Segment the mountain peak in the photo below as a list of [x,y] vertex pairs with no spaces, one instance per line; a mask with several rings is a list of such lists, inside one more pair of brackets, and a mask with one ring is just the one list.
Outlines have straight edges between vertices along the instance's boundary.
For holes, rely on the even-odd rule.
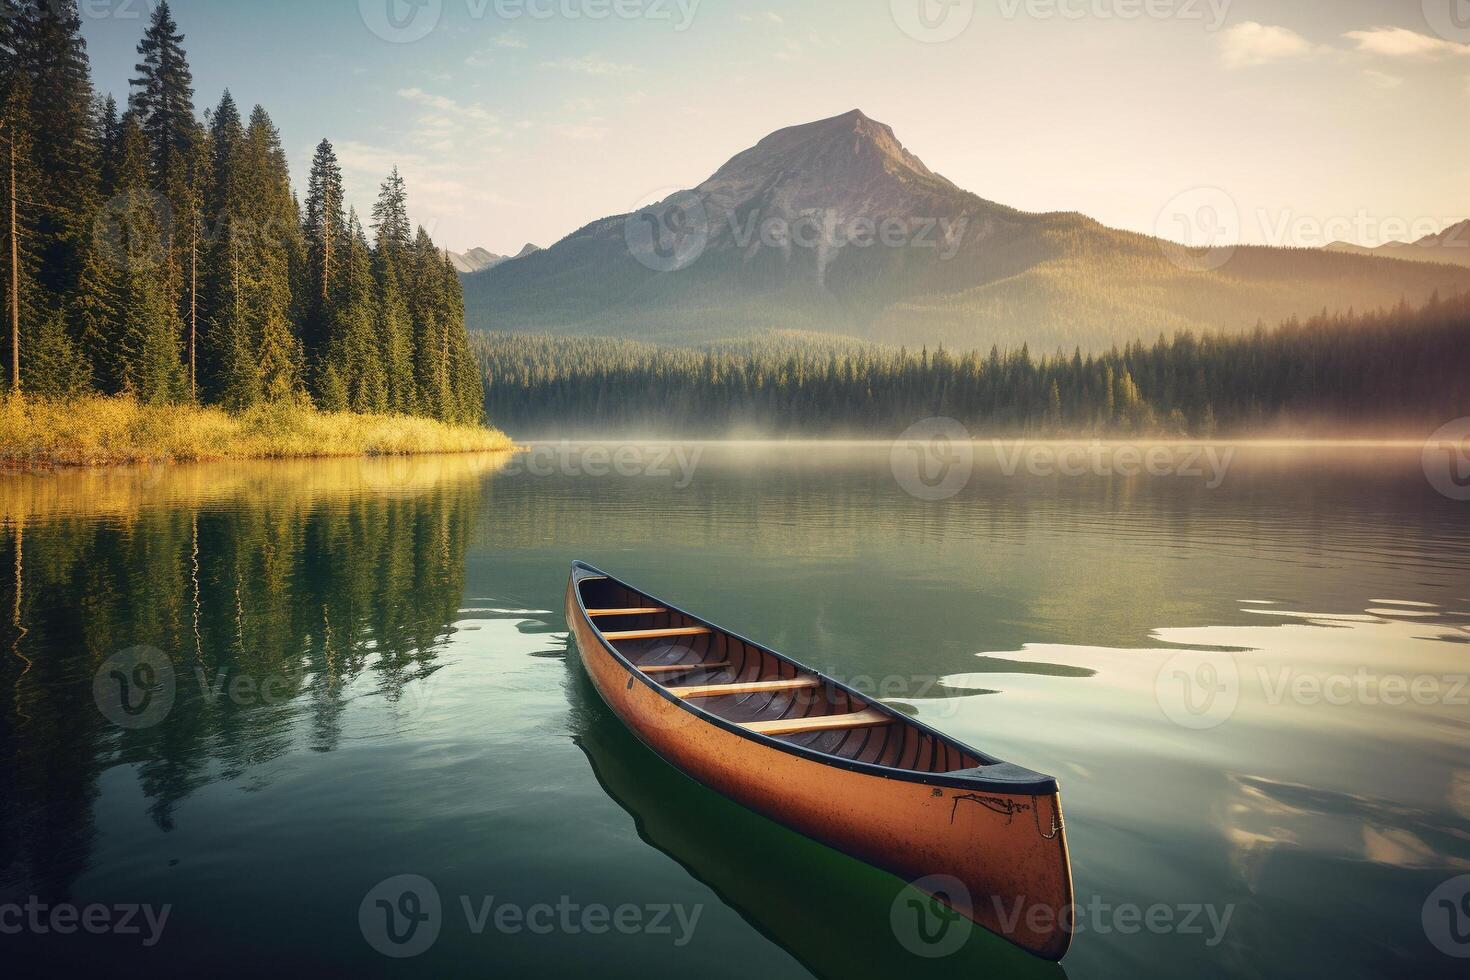
[[841,211],[846,203],[854,213],[869,213],[925,193],[947,195],[958,191],[952,183],[930,170],[919,158],[905,149],[890,126],[873,119],[857,108],[846,113],[777,130],[731,159],[696,190],[716,203],[734,203],[772,194],[797,207],[823,206]]

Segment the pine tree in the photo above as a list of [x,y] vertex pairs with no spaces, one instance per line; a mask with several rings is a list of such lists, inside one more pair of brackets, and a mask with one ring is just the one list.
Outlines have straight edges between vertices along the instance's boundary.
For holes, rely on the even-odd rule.
[[442,289],[445,297],[446,317],[446,337],[450,347],[449,381],[452,401],[450,420],[465,424],[479,424],[484,418],[484,388],[478,364],[471,350],[465,326],[463,291],[457,272],[445,253],[440,266]]
[[395,273],[399,275],[399,286],[403,289],[408,271],[409,254],[412,243],[412,231],[407,212],[407,198],[405,184],[396,166],[387,180],[381,185],[379,197],[373,209],[373,227],[376,233],[375,248],[390,260]]
[[[318,354],[325,349],[329,322],[333,315],[332,306],[335,280],[340,276],[348,239],[344,209],[344,193],[341,170],[330,142],[323,140],[317,148],[310,172],[303,230],[307,249],[306,265],[310,288],[304,305],[307,311],[303,339],[310,361],[319,361]],[[318,363],[313,365],[314,370],[321,369]]]
[[454,403],[449,366],[450,349],[447,326],[449,312],[440,274],[440,255],[424,228],[419,228],[409,257],[410,267],[408,297],[412,324],[414,373],[421,409],[428,416],[442,420],[452,417]]
[[24,359],[22,365],[22,388],[28,395],[46,398],[64,398],[82,395],[91,388],[91,368],[68,333],[63,313],[55,312],[41,317],[39,323],[27,333],[24,343]]
[[380,246],[373,255],[373,276],[376,313],[376,334],[383,361],[384,374],[388,390],[388,410],[403,414],[417,414],[422,410],[414,374],[413,331],[410,313],[400,285],[403,277],[398,270],[398,261],[391,257],[391,251]]
[[135,66],[136,75],[131,81],[130,111],[136,113],[147,145],[152,186],[162,194],[169,207],[169,220],[164,230],[169,291],[179,306],[180,318],[187,326],[185,346],[192,398],[197,378],[198,253],[202,188],[200,182],[206,172],[201,154],[204,135],[195,117],[192,74],[178,29],[166,0],[154,8],[152,18],[138,46],[139,61]]
[[333,298],[319,394],[319,403],[328,408],[338,405],[359,412],[384,412],[388,406],[388,388],[382,351],[377,333],[374,305],[375,295],[370,253],[365,235],[354,212],[349,219],[344,251]]
[[[207,151],[210,159],[202,197],[198,355],[199,396],[206,402],[224,401],[225,391],[251,361],[247,332],[237,321],[243,308],[239,291],[239,237],[235,232],[231,209],[239,204],[237,170],[245,133],[237,105],[227,89],[216,109],[208,114]],[[235,396],[253,402],[258,396],[247,379],[243,387],[234,383]]]
[[[292,280],[293,248],[299,245],[300,231],[279,136],[265,109],[256,106],[232,167],[230,198],[225,202],[229,225],[226,265],[230,284],[227,318],[237,318],[227,332],[229,352],[222,387],[230,393],[227,400],[238,409],[260,400],[275,402],[294,400],[302,395],[302,348],[292,319],[293,301]],[[247,372],[243,357],[249,356],[251,366]]]
[[37,263],[37,302],[54,311],[77,290],[86,247],[99,204],[98,151],[90,68],[75,0],[48,0],[34,3],[15,24],[18,71],[25,76],[29,97],[31,164],[43,178],[33,188],[30,198],[35,215],[31,234]]
[[118,191],[114,213],[117,223],[119,263],[117,308],[123,324],[120,341],[121,387],[148,405],[180,401],[187,395],[187,383],[180,355],[179,339],[181,323],[168,291],[166,264],[166,241],[160,214],[166,207],[149,187],[147,143],[136,117],[130,112],[123,120],[117,172]]
[[[36,302],[39,258],[35,250],[35,210],[18,206],[19,200],[29,198],[40,181],[33,163],[29,109],[30,95],[24,74],[6,72],[0,79],[4,87],[4,102],[0,106],[0,119],[4,124],[0,131],[0,199],[4,208],[3,246],[0,250],[0,271],[4,281],[3,327],[0,331],[0,345],[4,354],[4,372],[0,379],[7,391],[13,389],[13,378],[21,373],[15,366],[18,357],[23,365],[28,356],[29,332],[35,328],[41,313]],[[11,336],[14,331],[20,347],[18,352]],[[18,203],[12,209],[12,198]]]
[[196,123],[194,114],[192,74],[182,47],[183,35],[179,34],[166,0],[154,7],[152,20],[137,48],[141,61],[134,67],[138,75],[130,81],[134,89],[129,106],[138,114],[150,157],[150,174],[176,205],[183,204],[182,190],[186,183],[188,164],[193,152]]

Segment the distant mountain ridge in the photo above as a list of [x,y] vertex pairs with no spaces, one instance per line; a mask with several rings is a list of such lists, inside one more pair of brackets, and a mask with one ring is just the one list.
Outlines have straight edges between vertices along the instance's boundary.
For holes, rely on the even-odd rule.
[[1333,251],[1400,259],[1421,262],[1434,262],[1470,266],[1470,219],[1452,225],[1437,233],[1426,235],[1413,242],[1389,242],[1374,249],[1345,242],[1336,242],[1326,247],[1328,251]]
[[458,273],[468,275],[494,267],[513,258],[520,258],[539,250],[538,246],[528,243],[514,256],[504,256],[493,253],[482,247],[473,248],[463,253],[446,250],[446,255]]
[[500,264],[464,278],[470,328],[502,331],[618,335],[669,343],[700,343],[775,330],[809,331],[912,346],[1067,348],[1093,349],[1182,329],[1240,330],[1326,309],[1372,308],[1470,290],[1470,270],[1313,250],[1243,246],[1204,256],[1146,235],[1116,230],[1073,212],[1027,213],[973,195],[932,170],[901,144],[890,127],[857,111],[777,131],[733,157],[700,185],[624,215],[601,218],[521,261]]

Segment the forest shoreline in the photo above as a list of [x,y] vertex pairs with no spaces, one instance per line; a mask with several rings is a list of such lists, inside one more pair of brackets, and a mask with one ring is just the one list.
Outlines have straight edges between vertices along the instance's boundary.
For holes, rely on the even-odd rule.
[[500,430],[478,425],[449,423],[419,416],[322,411],[302,401],[258,406],[236,413],[208,405],[145,405],[128,396],[90,395],[63,399],[10,396],[0,400],[0,474],[33,473],[72,468],[257,459],[295,459],[507,452],[520,447]]

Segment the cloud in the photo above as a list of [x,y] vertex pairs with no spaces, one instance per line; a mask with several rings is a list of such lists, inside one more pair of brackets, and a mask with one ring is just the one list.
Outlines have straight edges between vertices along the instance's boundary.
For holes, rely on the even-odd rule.
[[564,71],[595,76],[613,76],[620,77],[638,74],[642,70],[635,66],[608,61],[595,53],[578,58],[567,57],[541,62],[542,68]]
[[342,169],[350,203],[356,207],[363,222],[367,223],[381,183],[394,167],[398,167],[407,185],[410,211],[415,222],[423,224],[433,234],[441,223],[463,221],[467,205],[483,208],[525,207],[527,202],[499,195],[473,173],[467,174],[462,160],[420,151],[431,149],[424,146],[402,151],[360,141],[343,141],[334,146]]
[[1220,39],[1222,61],[1227,68],[1240,68],[1256,66],[1273,62],[1309,58],[1319,50],[1299,34],[1287,28],[1246,21],[1221,32]]
[[465,105],[447,97],[433,94],[418,87],[400,89],[396,92],[398,96],[432,110],[432,113],[424,118],[447,117],[466,124],[494,124],[497,120],[495,116],[483,107],[477,104]]
[[1470,56],[1470,45],[1453,42],[1445,39],[1427,36],[1404,28],[1379,26],[1368,30],[1347,32],[1344,37],[1356,43],[1358,52],[1394,58],[1435,59],[1450,56]]
[[791,38],[780,38],[780,48],[773,53],[773,57],[777,60],[787,62],[794,62],[802,59],[803,47],[800,42]]
[[1367,69],[1362,73],[1376,87],[1387,90],[1398,88],[1403,84],[1403,78],[1382,71]]
[[470,67],[482,68],[491,66],[495,61],[494,49],[509,50],[516,50],[527,49],[529,45],[525,37],[517,31],[508,30],[491,39],[489,46],[470,54],[465,60],[465,64]]
[[596,142],[605,139],[609,132],[606,126],[591,124],[581,124],[559,123],[548,127],[553,134],[566,140],[582,142]]

